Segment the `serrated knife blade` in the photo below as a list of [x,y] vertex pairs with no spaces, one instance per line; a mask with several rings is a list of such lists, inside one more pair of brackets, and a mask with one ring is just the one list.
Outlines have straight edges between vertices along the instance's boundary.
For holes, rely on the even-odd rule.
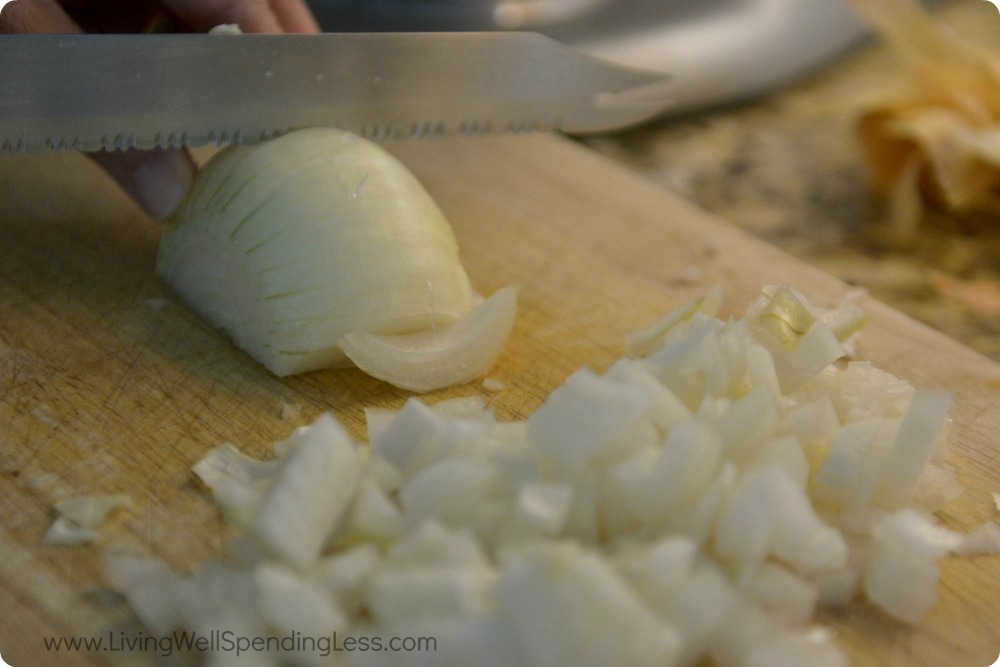
[[664,75],[621,67],[586,55],[537,33],[327,33],[316,35],[215,35],[167,34],[145,35],[13,35],[0,37],[0,149],[8,152],[54,150],[106,150],[253,142],[300,127],[334,126],[376,139],[457,133],[513,132],[540,129],[583,133],[616,129],[654,117],[669,106],[669,85]]

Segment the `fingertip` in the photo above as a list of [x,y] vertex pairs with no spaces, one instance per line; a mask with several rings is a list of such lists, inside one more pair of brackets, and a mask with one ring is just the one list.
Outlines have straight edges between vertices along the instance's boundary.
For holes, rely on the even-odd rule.
[[133,174],[134,195],[136,199],[156,221],[164,221],[173,214],[189,190],[195,176],[195,165],[185,150],[168,150],[154,153],[137,168]]
[[181,149],[155,149],[150,151],[107,152],[90,154],[154,220],[162,222],[172,215],[188,192],[196,172],[194,162],[186,151]]
[[307,3],[303,0],[161,0],[163,6],[184,21],[196,31],[207,31],[220,24],[237,24],[244,33],[319,32],[319,26]]
[[270,0],[271,9],[285,32],[294,33],[320,33],[320,27],[314,15],[306,3],[301,0]]
[[72,34],[81,32],[80,28],[55,0],[34,0],[30,2],[24,0],[17,2],[0,2],[0,34],[29,34],[33,33],[48,34]]

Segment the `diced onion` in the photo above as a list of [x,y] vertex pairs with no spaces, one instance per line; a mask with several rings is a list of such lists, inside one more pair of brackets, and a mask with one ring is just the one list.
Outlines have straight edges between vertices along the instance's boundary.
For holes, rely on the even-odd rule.
[[262,501],[253,521],[252,530],[263,545],[283,560],[298,568],[306,568],[314,562],[330,534],[353,499],[360,475],[360,462],[355,447],[339,423],[327,414],[322,416],[310,426],[298,429],[293,437],[295,441],[290,453],[276,473],[272,484]]
[[[619,360],[603,373],[584,368],[573,374],[526,421],[499,423],[480,395],[427,404],[412,397],[400,410],[368,409],[369,449],[358,448],[328,414],[276,446],[275,463],[255,463],[223,445],[195,467],[221,504],[231,503],[261,555],[240,568],[209,564],[189,578],[127,560],[109,573],[147,624],[204,628],[209,623],[263,632],[332,632],[364,637],[418,633],[438,638],[438,651],[348,656],[348,665],[542,667],[571,665],[694,666],[710,658],[721,667],[789,665],[846,666],[832,631],[812,625],[818,607],[845,607],[861,596],[897,620],[918,624],[936,600],[940,559],[950,553],[973,555],[1000,551],[1000,530],[992,523],[962,537],[909,505],[943,494],[923,488],[948,478],[941,436],[951,396],[920,390],[864,362],[831,364],[841,353],[837,322],[858,317],[815,308],[795,290],[768,287],[742,318],[714,319],[718,291],[669,314],[631,343],[648,355]],[[313,653],[298,652],[288,660],[304,665],[321,664]],[[232,601],[217,592],[233,588]],[[155,586],[164,599],[149,598]]]
[[55,508],[59,515],[42,538],[42,543],[51,546],[76,546],[90,543],[96,540],[98,536],[96,529],[112,511],[120,507],[131,507],[131,500],[125,495],[89,495],[64,500],[56,503]]

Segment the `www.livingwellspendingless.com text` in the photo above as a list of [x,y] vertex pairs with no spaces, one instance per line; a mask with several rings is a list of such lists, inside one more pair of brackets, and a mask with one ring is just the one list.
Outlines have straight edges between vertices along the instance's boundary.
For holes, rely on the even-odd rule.
[[159,636],[137,632],[132,634],[114,630],[101,635],[62,637],[43,636],[45,650],[51,652],[112,652],[117,653],[140,652],[155,653],[167,658],[176,652],[218,652],[239,655],[253,652],[262,653],[315,653],[323,657],[340,652],[432,652],[437,650],[437,638],[429,636],[399,636],[385,637],[374,635],[341,635],[335,632],[328,635],[312,636],[293,631],[289,634],[252,636],[229,630],[212,630],[206,633],[179,631]]

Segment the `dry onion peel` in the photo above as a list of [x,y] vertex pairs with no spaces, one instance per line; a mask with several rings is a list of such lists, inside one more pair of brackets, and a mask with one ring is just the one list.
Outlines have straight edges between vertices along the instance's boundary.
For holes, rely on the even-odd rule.
[[[948,554],[998,553],[1000,536],[992,525],[962,537],[929,517],[947,499],[924,488],[941,480],[927,471],[945,470],[941,426],[951,399],[942,393],[922,391],[864,362],[821,365],[828,351],[816,347],[793,368],[782,361],[813,338],[838,339],[830,325],[857,313],[814,308],[795,290],[769,287],[742,318],[721,321],[687,306],[659,321],[673,323],[644,338],[645,356],[621,359],[604,373],[580,369],[524,422],[499,423],[480,397],[427,405],[412,398],[399,411],[369,410],[370,448],[352,444],[329,415],[298,431],[277,449],[279,464],[263,501],[251,501],[249,538],[259,545],[259,555],[240,567],[210,563],[190,577],[174,576],[155,562],[109,561],[109,576],[147,622],[221,631],[339,634],[354,637],[424,636],[436,638],[435,652],[350,653],[340,656],[349,667],[367,664],[520,667],[615,664],[627,667],[694,665],[709,657],[718,665],[847,665],[831,631],[812,625],[816,610],[865,597],[892,617],[917,624],[937,597],[938,561]],[[237,459],[230,476],[252,481],[259,469]],[[284,657],[305,664],[330,664],[309,652]],[[164,592],[156,601],[148,597],[155,584]],[[274,656],[254,654],[265,665]]]
[[890,197],[894,230],[901,237],[912,236],[921,212],[921,201],[961,213],[1000,210],[1000,156],[996,149],[1000,118],[1000,54],[964,40],[936,24],[928,13],[912,0],[851,0],[855,9],[887,39],[891,48],[903,58],[909,72],[900,89],[870,102],[859,120],[858,133],[867,161],[869,181],[874,190]]

